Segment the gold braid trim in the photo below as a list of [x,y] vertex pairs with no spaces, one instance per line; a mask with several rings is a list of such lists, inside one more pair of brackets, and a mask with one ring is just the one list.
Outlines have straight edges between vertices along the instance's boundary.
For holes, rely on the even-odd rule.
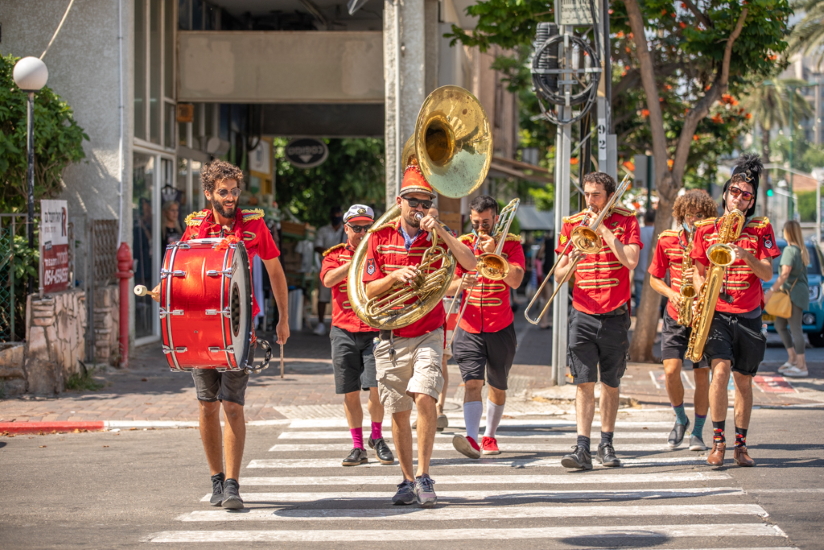
[[244,221],[251,221],[263,218],[264,216],[264,211],[261,209],[241,209],[242,215]]
[[770,222],[769,217],[753,217],[750,221],[745,227],[756,228],[762,228],[767,226]]
[[613,206],[611,214],[619,214],[628,217],[632,216],[632,217],[636,216],[634,211],[622,206]]
[[520,236],[510,233],[508,233],[506,237],[506,241],[516,241],[520,242]]
[[718,218],[708,218],[703,220],[697,221],[694,224],[696,228],[708,225],[714,224],[717,219]]
[[202,221],[205,217],[207,213],[206,211],[195,211],[188,215],[184,220],[184,224],[188,226],[197,226],[201,225]]
[[395,228],[396,222],[392,221],[377,227],[369,230],[369,233],[374,233],[389,227],[394,228]]
[[323,258],[331,252],[342,247],[345,247],[346,243],[341,243],[339,244],[334,246],[328,249],[322,253]]

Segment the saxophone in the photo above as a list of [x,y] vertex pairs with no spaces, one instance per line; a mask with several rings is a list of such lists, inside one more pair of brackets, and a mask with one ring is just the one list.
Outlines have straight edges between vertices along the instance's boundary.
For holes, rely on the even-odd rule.
[[681,284],[680,288],[681,304],[678,311],[677,325],[692,326],[692,314],[694,301],[697,294],[692,279],[687,280],[683,278],[683,273],[693,267],[693,263],[690,255],[693,245],[693,238],[696,230],[687,233],[688,243],[684,252],[681,265]]
[[709,273],[703,285],[696,305],[690,338],[685,357],[697,364],[702,359],[706,342],[725,274],[726,268],[736,261],[736,256],[730,245],[736,241],[742,232],[745,222],[745,215],[738,209],[731,211],[722,218],[719,234],[719,241],[707,249],[707,257],[712,265]]

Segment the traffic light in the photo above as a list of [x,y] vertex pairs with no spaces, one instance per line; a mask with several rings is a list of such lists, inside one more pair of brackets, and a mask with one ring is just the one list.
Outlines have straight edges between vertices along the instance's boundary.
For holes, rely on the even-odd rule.
[[774,195],[775,194],[773,189],[769,188],[766,191],[766,196],[769,197],[773,197]]

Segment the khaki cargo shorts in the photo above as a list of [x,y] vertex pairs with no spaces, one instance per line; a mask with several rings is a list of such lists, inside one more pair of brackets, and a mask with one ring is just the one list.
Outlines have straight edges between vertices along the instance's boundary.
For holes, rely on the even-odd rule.
[[[419,393],[425,394],[437,400],[444,383],[441,367],[444,348],[444,332],[441,328],[419,337],[411,338],[394,337],[394,343],[382,339],[374,351],[380,400],[388,414],[412,410],[413,400],[410,394]],[[390,358],[390,347],[395,349],[394,359]]]

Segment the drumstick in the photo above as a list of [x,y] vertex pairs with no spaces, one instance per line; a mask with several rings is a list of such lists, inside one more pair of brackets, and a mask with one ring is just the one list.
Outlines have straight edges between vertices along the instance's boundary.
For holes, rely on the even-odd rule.
[[284,355],[283,344],[280,344],[280,371],[281,379],[285,378],[284,377],[284,372],[285,368],[284,363]]

